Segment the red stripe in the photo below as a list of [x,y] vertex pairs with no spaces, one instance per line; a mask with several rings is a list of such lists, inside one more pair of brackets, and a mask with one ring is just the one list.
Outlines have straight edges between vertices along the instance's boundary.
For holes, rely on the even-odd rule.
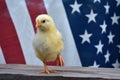
[[[40,14],[47,14],[47,13],[43,0],[26,0],[26,2],[30,16],[34,27],[35,32],[36,31],[35,26],[35,21],[36,17]],[[56,59],[55,61],[46,63],[49,65],[53,65],[51,66],[57,65],[56,61],[57,63]]]
[[14,25],[10,17],[10,15],[6,5],[5,0],[0,0],[0,45],[3,52],[4,57],[7,64],[11,63],[12,64],[25,64],[25,60],[23,54],[20,44],[19,40],[18,39],[17,34],[15,30]]
[[45,6],[43,0],[25,0],[27,5],[30,16],[34,27],[35,32],[36,31],[35,26],[35,21],[36,17],[40,14],[47,14],[47,12],[45,8]]

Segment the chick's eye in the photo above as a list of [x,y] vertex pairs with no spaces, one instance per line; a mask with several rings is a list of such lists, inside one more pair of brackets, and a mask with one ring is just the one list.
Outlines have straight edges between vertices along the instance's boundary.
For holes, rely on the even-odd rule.
[[42,23],[45,23],[47,21],[43,20],[42,19]]

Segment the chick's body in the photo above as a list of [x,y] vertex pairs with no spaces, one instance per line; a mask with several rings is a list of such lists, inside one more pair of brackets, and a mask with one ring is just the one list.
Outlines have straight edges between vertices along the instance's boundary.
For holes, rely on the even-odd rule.
[[54,30],[46,32],[45,32],[38,30],[37,31],[37,32],[33,41],[33,45],[35,49],[37,57],[43,61],[43,62],[54,61],[56,58],[58,54],[60,54],[64,47],[63,44],[61,35],[58,30],[54,29]]

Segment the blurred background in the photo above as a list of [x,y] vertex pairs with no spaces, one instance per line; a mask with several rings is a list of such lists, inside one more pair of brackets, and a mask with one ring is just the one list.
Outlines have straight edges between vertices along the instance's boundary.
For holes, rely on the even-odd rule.
[[[63,52],[61,53],[65,61],[65,66],[74,66],[89,67],[93,67],[97,68],[101,67],[108,68],[120,68],[120,0],[0,0],[0,64],[18,64],[39,65],[43,65],[42,63],[36,56],[32,46],[32,41],[35,35],[36,30],[35,25],[35,19],[37,15],[42,14],[47,14],[51,16],[54,20],[57,27],[62,34],[65,48]],[[48,65],[56,66],[56,61],[52,61],[54,62],[48,62]]]

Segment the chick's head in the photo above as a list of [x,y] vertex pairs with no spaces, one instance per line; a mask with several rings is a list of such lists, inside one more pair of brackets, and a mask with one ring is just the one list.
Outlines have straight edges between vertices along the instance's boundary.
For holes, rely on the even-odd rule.
[[53,20],[50,16],[46,14],[41,14],[43,15],[38,15],[36,18],[36,28],[38,28],[40,30],[44,31],[51,30],[49,29],[56,27],[54,25],[54,21]]

